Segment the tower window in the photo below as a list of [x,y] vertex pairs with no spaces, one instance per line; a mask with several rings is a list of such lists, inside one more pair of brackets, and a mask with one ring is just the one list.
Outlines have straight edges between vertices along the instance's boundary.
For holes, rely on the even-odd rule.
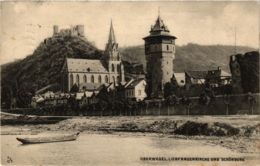
[[112,64],[111,68],[113,69],[111,69],[113,73],[115,70],[114,64]]
[[169,46],[167,45],[166,44],[167,50],[169,50]]
[[91,82],[94,83],[94,76],[92,74],[91,78]]

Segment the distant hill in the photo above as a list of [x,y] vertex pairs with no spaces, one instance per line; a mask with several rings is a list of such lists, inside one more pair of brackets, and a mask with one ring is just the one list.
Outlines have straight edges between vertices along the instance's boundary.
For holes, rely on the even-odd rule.
[[[220,66],[224,70],[229,72],[229,59],[230,55],[234,54],[234,46],[218,45],[204,45],[192,44],[188,44],[183,46],[176,46],[176,56],[174,62],[174,72],[182,72],[186,70],[205,70],[213,68]],[[129,47],[121,48],[121,52],[123,55],[123,60],[131,62],[140,63],[146,66],[144,51],[144,46],[133,46]],[[250,51],[255,51],[256,49],[248,47],[241,46],[237,46],[237,53],[243,54]]]
[[[9,103],[9,105],[11,96],[18,98],[18,106],[21,101],[20,106],[24,103],[29,102],[23,100],[30,100],[29,96],[33,94],[38,90],[48,85],[59,85],[60,81],[60,72],[63,64],[66,57],[75,58],[100,59],[104,51],[98,49],[83,37],[60,36],[58,37],[51,37],[44,40],[35,50],[32,55],[28,55],[26,58],[12,62],[7,64],[1,65],[1,94],[2,102]],[[174,70],[178,72],[186,70],[203,70],[213,66],[222,66],[224,69],[228,69],[228,61],[229,57],[233,52],[233,46],[222,46],[218,45],[214,46],[203,46],[195,44],[188,44],[188,45],[176,47],[176,58],[174,61]],[[143,46],[136,46],[132,47],[121,48],[122,58],[125,65],[125,73],[142,73],[142,66],[138,65],[141,64],[145,67],[145,59]],[[246,47],[237,47],[238,52],[242,53],[254,50],[254,49]],[[56,86],[57,90],[59,90],[59,86]]]

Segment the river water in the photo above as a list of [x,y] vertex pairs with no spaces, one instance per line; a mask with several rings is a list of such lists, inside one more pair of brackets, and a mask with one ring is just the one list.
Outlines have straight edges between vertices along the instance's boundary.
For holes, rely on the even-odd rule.
[[[24,145],[17,141],[15,135],[1,135],[1,158],[2,164],[29,165],[45,165],[49,164],[58,165],[65,165],[63,164],[72,165],[169,165],[185,163],[185,161],[144,161],[140,160],[140,157],[207,157],[244,157],[244,155],[230,150],[220,146],[206,144],[205,141],[183,140],[165,137],[153,136],[114,135],[98,134],[84,134],[82,133],[76,141],[55,143]],[[206,165],[210,162],[200,161]],[[241,164],[244,162],[237,162],[237,164]],[[228,165],[231,163],[225,163]]]

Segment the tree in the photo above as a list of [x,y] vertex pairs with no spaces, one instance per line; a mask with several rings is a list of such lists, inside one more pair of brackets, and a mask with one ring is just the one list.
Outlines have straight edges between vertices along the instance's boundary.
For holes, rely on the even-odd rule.
[[167,82],[164,86],[164,98],[168,98],[169,96],[173,95],[176,89],[176,88],[173,83],[169,82]]
[[75,93],[79,92],[79,87],[75,84],[74,84],[71,89],[70,91],[71,93]]

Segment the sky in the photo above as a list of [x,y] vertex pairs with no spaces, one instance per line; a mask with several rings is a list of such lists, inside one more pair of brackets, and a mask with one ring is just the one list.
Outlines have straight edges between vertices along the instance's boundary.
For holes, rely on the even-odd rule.
[[147,2],[68,2],[45,2],[39,1],[37,2],[1,2],[0,15],[1,26],[0,29],[0,63],[3,64],[14,60],[23,58],[33,53],[34,49],[46,38],[51,36],[53,31],[53,25],[57,25],[61,28],[79,24],[84,24],[85,28],[85,35],[89,41],[93,42],[99,49],[104,49],[108,38],[109,29],[111,18],[113,21],[114,28],[117,41],[120,47],[140,45],[144,44],[143,38],[149,34],[150,27],[155,23],[159,11],[161,16],[171,33],[178,38],[175,43],[178,45],[184,45],[188,43],[194,43],[206,45],[216,44],[225,45],[235,45],[235,31],[236,33],[236,44],[250,47],[259,48],[259,4],[257,1],[241,2],[220,2],[195,1],[155,2],[151,1]]

